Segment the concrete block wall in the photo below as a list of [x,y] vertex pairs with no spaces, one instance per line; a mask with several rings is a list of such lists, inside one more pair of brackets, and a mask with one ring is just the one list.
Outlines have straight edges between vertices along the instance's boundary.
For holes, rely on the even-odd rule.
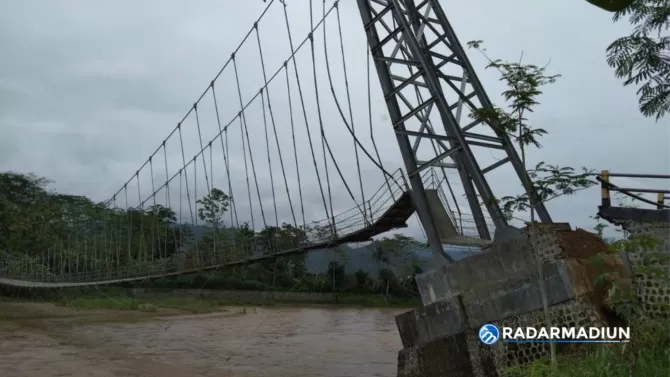
[[[398,377],[409,377],[438,376],[489,377],[500,377],[502,372],[506,368],[519,363],[525,364],[548,355],[550,347],[546,344],[508,344],[498,343],[492,346],[482,344],[478,335],[479,327],[467,328],[446,336],[447,330],[436,334],[426,342],[423,338],[415,343],[404,344],[404,349],[398,354]],[[606,321],[589,300],[579,298],[549,307],[550,320],[554,326],[606,326]],[[531,312],[495,321],[499,326],[546,326],[542,308]]]
[[[494,377],[499,377],[504,369],[517,364],[528,364],[538,359],[549,355],[549,345],[545,343],[511,344],[497,343],[492,346],[485,345],[478,339],[478,328],[470,330],[468,336],[470,348],[471,361],[473,361],[473,376]],[[556,304],[549,307],[549,317],[553,326],[564,326],[568,327],[591,326],[601,327],[606,325],[606,320],[590,301],[580,297]],[[546,326],[544,312],[541,308],[533,311],[495,321],[498,326],[523,327]],[[493,366],[487,368],[487,364]]]
[[[670,263],[667,258],[670,254],[670,222],[652,222],[632,221],[628,220],[622,223],[623,227],[629,231],[633,236],[643,235],[652,237],[660,242],[657,248],[650,253],[649,250],[641,249],[631,251],[627,253],[633,273],[633,284],[636,293],[642,305],[643,314],[652,318],[669,318],[670,314],[667,309],[670,304],[670,286],[667,281],[670,273]],[[649,267],[665,271],[665,276],[660,276],[648,272]],[[657,255],[665,255],[666,259],[659,259]]]
[[[494,323],[504,326],[544,326],[543,307],[534,252],[540,257],[544,274],[553,326],[603,326],[607,319],[601,314],[601,301],[607,294],[593,284],[598,273],[586,259],[605,250],[606,246],[596,235],[583,231],[573,231],[564,225],[538,225],[533,230],[534,248],[530,247],[525,236],[496,244],[479,254],[464,260],[418,276],[417,281],[424,306],[396,317],[404,349],[399,354],[398,375],[408,377],[433,375],[438,371],[451,371],[456,376],[499,376],[501,370],[515,363],[531,361],[546,354],[548,347],[533,345],[483,345],[478,338],[478,330],[483,324]],[[604,267],[626,276],[628,269],[622,255],[611,255],[606,258]],[[461,365],[464,359],[469,360],[469,367],[458,373],[453,371],[456,365]],[[441,347],[445,347],[437,360],[428,361],[427,357]]]

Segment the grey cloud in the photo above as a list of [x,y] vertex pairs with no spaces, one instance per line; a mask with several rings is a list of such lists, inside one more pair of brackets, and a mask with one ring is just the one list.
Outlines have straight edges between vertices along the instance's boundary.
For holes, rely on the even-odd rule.
[[[4,45],[0,65],[0,169],[32,172],[52,178],[56,189],[106,200],[127,181],[172,130],[238,44],[266,4],[260,1],[227,3],[210,0],[194,3],[157,1],[100,3],[66,0],[57,3],[44,1],[0,3],[0,44]],[[628,32],[628,25],[611,23],[610,17],[585,4],[548,3],[526,0],[516,5],[524,12],[492,0],[478,0],[443,5],[461,40],[483,39],[490,56],[516,60],[523,49],[525,61],[541,64],[551,60],[549,70],[563,75],[556,84],[546,88],[539,108],[530,121],[549,131],[542,149],[530,152],[531,164],[543,160],[549,163],[628,172],[670,172],[668,121],[647,120],[638,113],[634,88],[623,88],[605,63],[604,48],[611,40]],[[211,158],[207,144],[219,131],[210,92],[199,107],[200,135],[193,112],[182,125],[183,157],[178,133],[169,139],[152,161],[156,187],[177,173],[170,185],[170,203],[187,200],[184,188],[179,198],[179,170],[186,159],[192,201],[206,194],[205,170],[210,184],[228,191],[230,179],[241,222],[249,217],[244,153],[252,185],[255,219],[261,219],[249,153],[237,116],[241,109],[232,65],[228,66],[215,85],[221,126],[230,125],[223,137],[231,174],[227,173],[220,141],[213,140]],[[285,72],[279,68],[290,55],[282,7],[275,3],[259,26],[267,78],[280,69],[268,89],[286,174],[296,215],[300,221],[296,164],[293,153]],[[273,172],[280,221],[292,221],[268,110],[264,121],[259,96],[244,110],[266,219],[274,219],[269,171]],[[340,2],[351,100],[357,136],[373,155],[368,115],[365,40],[357,7],[353,3]],[[319,97],[324,129],[343,175],[359,202],[360,191],[353,144],[334,103],[324,63],[322,29],[314,33]],[[324,219],[323,202],[317,184],[294,72],[289,64],[288,74],[306,221]],[[373,133],[384,165],[390,173],[403,166],[374,69],[371,77]],[[309,42],[296,55],[308,121],[322,182],[326,182]],[[592,189],[547,204],[555,220],[590,228],[599,200],[598,190]],[[255,32],[235,56],[244,105],[264,84]],[[349,118],[335,17],[329,17],[326,24],[331,72],[337,98]],[[292,2],[287,6],[296,47],[309,31],[308,3]],[[355,206],[330,160],[326,155],[335,214]],[[500,103],[502,87],[495,71],[482,69],[487,61],[472,51],[471,58],[492,100]],[[509,168],[490,173],[488,180],[497,196],[518,193],[519,186]],[[360,152],[364,191],[368,199],[384,182],[380,171]],[[140,173],[140,197],[146,199],[153,191],[149,166]],[[410,219],[410,227],[399,232],[423,238],[417,219]],[[131,205],[137,205],[137,181],[130,179]],[[486,152],[479,155],[483,166],[501,157]],[[271,161],[268,167],[264,123],[268,126]],[[315,2],[314,19],[321,19],[321,2]],[[460,187],[456,172],[448,173],[454,187]],[[201,149],[200,134],[206,150],[192,162]],[[424,146],[421,151],[429,159],[431,151]],[[165,187],[156,196],[165,201]],[[461,206],[467,201],[458,193]]]

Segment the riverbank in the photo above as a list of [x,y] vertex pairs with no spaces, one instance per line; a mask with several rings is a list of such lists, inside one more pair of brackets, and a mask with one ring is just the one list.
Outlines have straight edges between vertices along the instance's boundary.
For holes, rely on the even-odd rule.
[[[413,308],[421,305],[420,300],[368,294],[341,294],[273,291],[237,291],[185,289],[177,290],[131,289],[107,287],[97,289],[20,291],[0,298],[4,302],[35,302],[52,303],[59,306],[77,309],[96,309],[130,311],[155,312],[159,310],[172,309],[184,313],[204,313],[216,311],[229,306],[235,307],[244,306],[276,306],[280,305],[301,306],[330,306],[384,308]],[[0,319],[3,313],[0,307]]]

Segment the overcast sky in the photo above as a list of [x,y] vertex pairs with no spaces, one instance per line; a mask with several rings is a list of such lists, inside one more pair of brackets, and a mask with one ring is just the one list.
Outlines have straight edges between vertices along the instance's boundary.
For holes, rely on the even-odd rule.
[[[53,189],[103,200],[112,196],[133,175],[175,127],[224,64],[266,6],[261,0],[233,1],[114,1],[0,1],[0,170],[31,172],[53,179]],[[550,132],[542,141],[543,149],[530,152],[531,163],[543,160],[552,164],[627,172],[670,173],[670,120],[655,121],[639,115],[634,87],[623,87],[605,61],[605,48],[614,38],[625,35],[631,27],[624,22],[613,24],[610,15],[582,1],[563,2],[470,0],[441,2],[462,43],[476,39],[483,40],[490,56],[522,61],[542,65],[550,61],[549,72],[562,74],[557,83],[545,88],[541,107],[531,116],[531,123]],[[323,27],[313,34],[319,95],[317,104],[309,42],[295,56],[328,212],[331,204],[336,214],[355,206],[331,161],[325,176],[318,109],[335,159],[357,201],[362,199],[352,139],[337,110],[325,69]],[[252,100],[264,83],[256,36],[253,32],[236,57],[245,116],[266,223],[275,224],[274,202],[280,221],[292,221],[269,111],[263,111],[261,97]],[[268,88],[291,197],[298,222],[302,222],[292,137],[285,71],[280,68],[290,53],[282,6],[276,1],[258,25],[268,79],[279,69]],[[341,16],[354,124],[363,144],[374,155],[368,117],[365,38],[355,1],[340,1]],[[241,109],[232,62],[217,80],[215,85],[222,127],[231,122],[227,132],[231,182],[240,222],[250,220],[244,154],[249,152],[237,115]],[[208,184],[229,191],[220,138],[211,92],[199,104],[198,113],[205,152],[187,167],[190,201],[207,193]],[[288,67],[303,202],[307,222],[327,217],[317,184],[293,64]],[[165,162],[171,177],[201,149],[194,111],[182,125],[184,155],[176,132],[152,159],[156,190],[166,181]],[[375,73],[372,69],[372,132],[385,167],[391,172],[403,166]],[[592,228],[599,201],[599,190],[595,188],[549,203],[554,221],[567,221],[576,226]],[[349,120],[336,14],[326,17],[328,56],[337,99]],[[308,0],[287,1],[294,48],[304,40],[310,27]],[[501,87],[496,72],[484,69],[485,61],[476,51],[469,51],[473,64],[494,103],[500,103]],[[365,199],[383,185],[381,172],[359,151]],[[520,191],[510,169],[490,174],[489,182],[498,196]],[[140,198],[153,202],[149,164],[140,172]],[[263,226],[251,163],[247,156],[256,228]],[[664,183],[618,180],[620,186],[663,187]],[[170,184],[172,208],[178,208],[179,175]],[[131,206],[137,204],[138,190],[136,179],[127,189]],[[183,218],[189,218],[186,190],[182,184]],[[415,219],[404,233],[422,237]],[[270,165],[266,148],[264,114],[269,129]],[[315,0],[314,23],[321,19],[321,2]],[[125,205],[125,191],[119,192],[118,205]],[[157,196],[159,203],[165,203],[165,188]],[[458,187],[457,175],[451,174],[452,182]],[[212,139],[211,156],[206,144]],[[496,157],[484,154],[482,161]],[[272,181],[277,200],[272,199]],[[330,196],[325,179],[330,180]]]

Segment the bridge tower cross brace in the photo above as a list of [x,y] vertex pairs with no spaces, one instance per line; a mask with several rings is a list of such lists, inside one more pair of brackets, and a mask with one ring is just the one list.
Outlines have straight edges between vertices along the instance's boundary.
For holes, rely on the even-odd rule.
[[[432,167],[457,169],[480,237],[484,239],[492,239],[486,223],[483,206],[497,229],[508,227],[507,221],[497,202],[486,179],[485,174],[507,163],[511,163],[527,195],[536,195],[529,177],[508,135],[492,125],[483,125],[473,120],[461,121],[460,116],[463,105],[473,109],[493,106],[488,97],[438,0],[424,0],[417,4],[412,0],[357,0],[370,50],[381,85],[389,113],[411,185],[413,198],[420,221],[427,234],[433,255],[444,254],[420,174],[424,169]],[[506,152],[506,157],[482,169],[472,151],[473,146]],[[416,155],[417,146],[424,139],[434,144],[435,157],[426,161],[419,160]],[[536,208],[540,222],[552,222],[545,205],[540,203]],[[495,137],[469,131],[477,126],[492,129]],[[445,97],[444,87],[449,88],[458,99]],[[433,127],[433,123],[442,123],[443,133]],[[449,73],[455,70],[463,73],[460,77]],[[454,163],[442,162],[449,157]],[[402,112],[401,103],[407,110]]]

